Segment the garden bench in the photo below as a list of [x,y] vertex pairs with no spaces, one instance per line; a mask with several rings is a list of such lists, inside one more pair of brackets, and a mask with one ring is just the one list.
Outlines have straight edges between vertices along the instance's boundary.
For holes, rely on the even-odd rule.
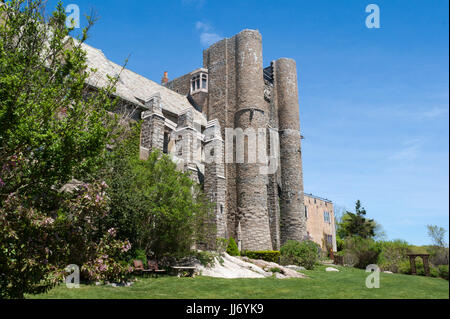
[[153,272],[153,270],[149,269],[145,269],[141,260],[135,260],[133,261],[134,267],[134,273],[141,274],[147,274]]
[[166,270],[162,269],[159,269],[157,261],[148,260],[148,269],[152,271],[155,275],[160,274],[166,273]]
[[180,266],[172,266],[171,268],[175,271],[178,277],[190,277],[194,278],[195,277],[195,273],[196,267]]

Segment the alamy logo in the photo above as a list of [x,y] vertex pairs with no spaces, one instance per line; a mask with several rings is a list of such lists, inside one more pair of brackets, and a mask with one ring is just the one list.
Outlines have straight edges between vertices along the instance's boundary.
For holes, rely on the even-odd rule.
[[[232,163],[241,164],[259,164],[259,173],[263,175],[268,175],[275,174],[278,170],[280,154],[280,147],[279,134],[278,130],[270,128],[248,128],[244,130],[241,128],[225,128],[225,141],[222,140],[220,126],[217,125],[206,130],[205,135],[206,144],[204,148],[204,159],[205,163],[228,164]],[[172,138],[175,142],[175,154],[178,158],[189,161],[194,161],[194,154],[200,147],[199,142],[197,138],[190,137],[187,130],[183,129],[173,133]]]
[[380,269],[377,265],[373,264],[366,266],[366,272],[370,272],[371,273],[366,279],[366,287],[370,289],[375,288],[380,288]]
[[66,12],[67,16],[66,21],[66,27],[69,28],[80,28],[80,10],[78,5],[74,4],[71,4],[66,7]]
[[[258,163],[262,164],[260,168],[260,174],[267,175],[276,173],[278,168],[279,148],[279,138],[278,131],[273,129],[259,128],[256,130],[252,128],[247,128],[245,131],[241,128],[225,128],[225,163],[234,163],[241,164],[245,163],[254,164]],[[269,141],[270,155],[267,157],[267,140],[268,142],[267,132],[269,132]],[[245,161],[245,154],[247,154],[247,161]],[[236,145],[236,150],[234,153],[234,145]]]
[[68,266],[65,269],[66,272],[70,273],[65,279],[66,287],[70,289],[75,288],[80,288],[80,271],[79,266],[73,264]]
[[374,4],[369,4],[366,8],[366,13],[371,13],[367,16],[366,21],[366,27],[370,29],[374,28],[379,29],[380,27],[380,9],[378,5]]

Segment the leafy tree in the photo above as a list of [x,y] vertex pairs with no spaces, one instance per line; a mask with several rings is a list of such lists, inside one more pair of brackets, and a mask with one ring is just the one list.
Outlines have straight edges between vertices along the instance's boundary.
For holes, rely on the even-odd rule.
[[449,261],[449,252],[448,245],[445,239],[446,230],[443,228],[436,225],[427,225],[428,234],[432,241],[435,244],[428,249],[431,254],[431,262],[435,265],[448,265]]
[[56,228],[56,213],[62,200],[57,190],[73,178],[86,178],[102,165],[107,144],[112,137],[111,128],[115,121],[106,114],[114,105],[111,95],[114,91],[115,79],[110,78],[110,83],[104,89],[93,91],[85,84],[93,70],[88,70],[82,43],[86,40],[88,31],[94,21],[88,16],[88,25],[77,39],[71,38],[74,30],[66,27],[66,14],[61,2],[50,16],[44,16],[46,2],[38,0],[11,0],[0,6],[0,207],[0,296],[8,298],[22,298],[24,293],[35,293],[45,291],[58,281],[57,269],[64,260],[66,246]]
[[131,129],[128,137],[120,144],[112,154],[104,171],[105,178],[110,186],[109,193],[111,200],[111,211],[109,217],[109,225],[118,229],[119,238],[129,238],[135,249],[143,249],[148,256],[153,256],[159,259],[167,256],[174,257],[183,257],[189,254],[193,245],[197,242],[201,242],[213,237],[214,230],[209,222],[211,215],[211,207],[205,198],[200,188],[190,177],[188,173],[180,172],[169,156],[161,154],[157,151],[153,152],[147,160],[139,160],[139,142],[140,124]]
[[339,237],[343,239],[347,237],[356,236],[363,238],[372,238],[376,235],[375,231],[377,226],[376,222],[372,219],[365,218],[366,210],[361,206],[361,202],[359,200],[356,202],[355,209],[356,213],[347,212],[342,216],[341,221],[338,225],[337,233]]
[[445,238],[446,230],[443,228],[436,225],[427,225],[428,234],[429,236],[432,240],[435,245],[439,247],[446,247],[447,245]]

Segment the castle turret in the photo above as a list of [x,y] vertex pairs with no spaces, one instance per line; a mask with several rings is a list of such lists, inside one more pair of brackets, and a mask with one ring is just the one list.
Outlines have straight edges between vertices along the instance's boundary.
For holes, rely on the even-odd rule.
[[[264,99],[264,92],[262,50],[262,39],[259,31],[245,30],[236,35],[236,109],[234,117],[235,127],[244,130],[252,130],[256,133],[258,129],[267,127],[267,108]],[[244,163],[236,163],[236,182],[238,222],[241,228],[241,250],[263,250],[272,249],[267,204],[267,197],[266,176],[260,173],[261,164],[248,162],[249,150],[256,146],[246,141],[244,155]]]
[[278,60],[274,64],[275,91],[277,95],[278,116],[279,124],[280,156],[281,170],[281,210],[280,214],[281,220],[280,227],[281,245],[290,240],[295,240],[300,241],[306,239],[306,223],[304,209],[304,200],[302,166],[301,143],[298,95],[297,72],[295,60],[283,58]]

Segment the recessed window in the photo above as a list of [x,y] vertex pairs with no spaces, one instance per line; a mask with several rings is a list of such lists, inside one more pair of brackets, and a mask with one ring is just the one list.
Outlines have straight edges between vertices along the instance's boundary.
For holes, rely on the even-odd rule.
[[308,209],[306,205],[305,207],[305,217],[307,220],[308,216]]

